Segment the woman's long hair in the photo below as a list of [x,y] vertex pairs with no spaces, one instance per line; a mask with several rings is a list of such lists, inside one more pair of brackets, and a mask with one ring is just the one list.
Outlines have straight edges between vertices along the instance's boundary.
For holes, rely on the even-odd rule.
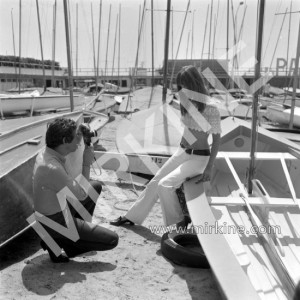
[[[196,92],[202,95],[208,95],[208,92],[205,86],[203,77],[202,76],[194,66],[186,66],[181,69],[177,75],[176,81],[178,90],[179,91],[183,88]],[[199,112],[203,112],[206,106],[206,104],[202,102],[195,101],[191,99],[189,99],[197,109]],[[180,103],[180,106],[181,114],[184,115],[188,112],[187,111]]]

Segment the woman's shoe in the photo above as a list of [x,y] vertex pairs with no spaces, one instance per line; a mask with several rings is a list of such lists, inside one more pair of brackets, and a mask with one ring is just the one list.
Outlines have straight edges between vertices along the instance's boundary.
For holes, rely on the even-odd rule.
[[184,219],[178,223],[176,224],[176,228],[177,230],[181,230],[183,231],[187,230],[188,226],[191,222],[191,220],[189,216],[184,216]]
[[46,243],[42,240],[40,243],[40,244],[43,249],[43,250],[47,250],[49,254],[50,258],[53,263],[64,263],[69,262],[69,258],[65,255],[62,254],[58,256],[56,256],[54,252],[48,247]]
[[120,217],[114,220],[109,222],[110,224],[115,226],[119,226],[127,224],[132,225],[136,225],[133,222],[124,217],[120,216]]

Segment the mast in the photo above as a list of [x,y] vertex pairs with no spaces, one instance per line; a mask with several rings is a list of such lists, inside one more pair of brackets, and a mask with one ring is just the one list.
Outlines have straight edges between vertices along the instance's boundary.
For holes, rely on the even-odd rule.
[[116,49],[117,32],[118,30],[118,19],[119,17],[117,13],[116,23],[115,32],[114,46],[113,55],[112,73],[112,75],[113,77],[114,69],[115,53]]
[[297,48],[295,64],[294,72],[293,87],[292,102],[290,119],[289,128],[293,128],[293,123],[295,106],[296,90],[299,79],[299,75],[298,71],[299,65],[300,47],[300,22],[299,20],[298,38]]
[[70,108],[72,112],[74,110],[73,93],[73,77],[71,60],[70,43],[69,30],[68,11],[67,0],[64,0],[64,7],[65,23],[66,41],[67,52],[68,68],[69,81],[70,99]]
[[212,54],[213,59],[214,59],[214,55],[215,55],[214,51],[215,47],[215,42],[217,27],[218,20],[219,8],[219,0],[218,0],[217,11],[215,19],[214,32],[213,39]]
[[21,85],[21,22],[22,24],[21,20],[22,11],[21,13],[22,8],[21,5],[21,0],[19,0],[19,93],[20,95]]
[[189,46],[190,32],[189,30],[188,35],[187,41],[186,54],[186,59],[188,59],[188,52],[189,48],[188,50]]
[[175,68],[176,62],[178,55],[180,47],[181,42],[184,29],[187,16],[188,12],[189,12],[190,0],[189,0],[187,6],[186,13],[185,11],[185,16],[182,28],[180,37],[178,46],[176,54],[175,59],[173,66],[172,71],[170,82],[170,89],[172,89],[172,85],[173,79]]
[[[227,67],[228,65],[229,59],[228,55],[229,49],[229,10],[230,12],[229,7],[229,0],[227,0],[227,27],[226,44],[226,55]],[[227,84],[226,88],[228,89],[229,87],[229,76],[227,80]],[[226,95],[226,104],[228,99],[228,93],[227,92]]]
[[98,90],[97,84],[97,80],[96,63],[95,47],[94,30],[93,14],[93,10],[92,3],[91,4],[91,15],[92,31],[92,35],[93,51],[93,58],[94,68],[95,84],[96,84],[95,89],[96,95]]
[[120,45],[121,29],[121,3],[119,3],[119,35],[118,50],[118,86],[121,86],[120,77]]
[[152,58],[152,69],[151,88],[152,86],[151,91],[150,98],[148,104],[148,108],[150,108],[152,100],[154,88],[154,38],[153,21],[153,0],[151,0],[151,44],[152,52],[151,50]]
[[167,85],[167,74],[168,60],[169,42],[169,38],[170,20],[170,14],[171,0],[168,0],[167,5],[167,9],[166,28],[165,40],[164,55],[164,65],[163,84],[163,90],[162,101],[164,105],[166,103]]
[[[288,61],[289,63],[289,48],[290,38],[290,34],[291,22],[292,14],[290,13],[289,19],[288,34],[287,51],[287,58],[286,62],[287,60],[286,73],[286,80],[285,84],[287,87],[287,81],[289,70]],[[291,0],[290,5],[290,12],[292,12],[292,0]],[[287,94],[285,92],[285,97],[284,102],[286,99]]]
[[[204,48],[206,36],[207,25],[208,19],[209,9],[210,5],[208,3],[206,18],[204,33],[203,43],[202,45],[201,60],[203,59]],[[227,52],[228,54],[228,51]]]
[[192,22],[192,26],[191,41],[191,59],[193,58],[194,38],[194,21],[195,9],[193,12]]
[[[257,140],[257,124],[258,102],[259,90],[256,90],[253,98],[252,117],[251,142],[250,157],[249,171],[248,182],[248,193],[252,195],[252,180],[254,176],[255,170],[255,155]],[[260,0],[259,7],[258,27],[257,32],[256,50],[255,57],[257,62],[255,66],[255,76],[254,83],[260,78],[261,60],[261,54],[263,34],[264,9],[265,5],[265,0]]]
[[[12,14],[13,9],[11,9],[11,13],[12,29],[13,45],[14,57],[16,57],[15,44],[14,30],[13,17],[13,12]],[[17,71],[16,62],[15,64],[15,72],[17,78]],[[17,86],[17,81],[16,83],[16,88]]]
[[110,27],[111,11],[111,7],[112,5],[110,4],[109,16],[108,25],[107,43],[106,48],[106,53],[105,68],[105,77],[106,75],[107,69],[107,65],[108,49],[109,43]]
[[78,3],[76,3],[76,76],[78,76]]
[[[151,38],[152,54],[152,88],[154,85],[154,31],[153,24],[154,26],[153,15],[153,0],[151,0]],[[152,96],[152,93],[151,94]]]
[[46,84],[45,71],[44,62],[43,51],[42,40],[41,29],[40,22],[39,7],[38,0],[36,0],[37,15],[38,19],[39,36],[40,42],[41,55],[42,63],[43,78],[44,84],[44,93],[46,90]]
[[210,59],[210,53],[211,37],[211,33],[212,27],[211,29],[212,25],[212,20],[213,4],[213,0],[211,0],[211,6],[210,19],[210,23],[209,38],[209,44],[208,55],[208,59]]
[[172,9],[172,59],[174,59],[174,15],[173,6]]
[[100,0],[99,16],[98,33],[98,43],[97,56],[97,60],[96,77],[96,88],[98,92],[98,85],[99,69],[99,64],[100,60],[99,62],[100,48],[100,38],[101,26],[102,10],[102,0]]
[[54,76],[55,64],[55,52],[56,34],[56,10],[57,4],[56,0],[55,1],[53,8],[53,29],[52,46],[52,87],[55,87],[55,80]]
[[139,8],[139,15],[138,32],[138,37],[137,50],[135,64],[134,73],[132,77],[131,87],[132,89],[134,83],[136,85],[135,79],[137,71],[138,63],[139,49],[141,37],[141,34],[144,22],[144,18],[146,7],[146,0],[144,0],[143,9],[142,15],[140,19],[140,15],[141,15],[140,11],[141,5]]

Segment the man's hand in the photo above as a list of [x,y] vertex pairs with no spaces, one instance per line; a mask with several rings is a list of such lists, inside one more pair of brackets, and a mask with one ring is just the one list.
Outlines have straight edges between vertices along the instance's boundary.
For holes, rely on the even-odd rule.
[[83,153],[83,166],[90,166],[94,161],[94,148],[93,146],[89,146],[85,145],[85,149]]

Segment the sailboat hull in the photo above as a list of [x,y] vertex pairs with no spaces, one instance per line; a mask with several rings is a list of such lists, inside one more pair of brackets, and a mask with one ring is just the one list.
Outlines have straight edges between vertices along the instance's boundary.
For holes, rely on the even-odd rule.
[[[15,126],[11,125],[9,130],[5,130],[6,126],[4,124],[0,140],[1,144],[0,149],[0,193],[1,197],[0,204],[0,248],[26,230],[30,228],[29,224],[26,219],[33,213],[33,201],[32,178],[36,155],[45,147],[45,135],[48,123],[55,118],[60,117],[73,118],[79,125],[83,120],[83,115],[81,111],[62,114],[52,114],[48,116],[28,118],[28,123],[23,124],[27,118],[8,120],[10,124],[15,121]],[[74,153],[70,153],[66,158],[66,167],[71,175],[75,177],[81,173],[82,157],[84,147],[83,141],[79,148]],[[102,128],[108,121],[108,117],[102,115],[92,120],[91,125],[92,129],[97,131],[99,136]],[[35,118],[38,120],[34,122]]]
[[[29,111],[42,111],[54,109],[62,109],[70,107],[70,99],[69,95],[48,95],[44,96],[32,96],[34,97],[29,96],[25,97],[26,96],[16,96],[0,97],[0,109],[3,114],[8,114]],[[84,104],[84,97],[74,96],[74,106],[79,106]]]

